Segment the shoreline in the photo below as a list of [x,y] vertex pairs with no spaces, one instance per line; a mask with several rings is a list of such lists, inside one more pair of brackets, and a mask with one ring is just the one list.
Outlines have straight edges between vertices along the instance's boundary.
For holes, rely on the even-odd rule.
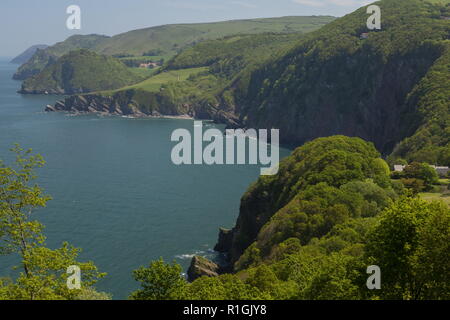
[[[46,113],[53,113],[51,112],[60,113],[65,113],[66,115],[76,117],[74,116],[93,115],[97,115],[102,117],[115,116],[123,118],[132,119],[168,119],[191,120],[197,120],[190,115],[186,114],[178,115],[161,115],[163,114],[155,115],[150,115],[142,113],[136,114],[122,114],[106,112],[96,111],[87,111],[89,112],[77,111],[57,110],[56,111],[52,105],[47,105],[44,111]],[[204,120],[207,121],[213,121],[211,120]]]

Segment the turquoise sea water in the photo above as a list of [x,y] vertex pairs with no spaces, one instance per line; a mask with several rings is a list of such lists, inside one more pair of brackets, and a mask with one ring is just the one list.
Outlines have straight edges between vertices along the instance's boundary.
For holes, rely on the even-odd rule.
[[[44,106],[54,102],[61,97],[49,96],[25,96],[16,93],[21,83],[10,79],[17,66],[0,60],[0,159],[12,160],[8,151],[16,142],[25,148],[30,148],[43,155],[47,163],[45,168],[39,170],[39,183],[53,198],[44,209],[38,210],[37,217],[46,226],[47,244],[53,248],[59,247],[64,240],[83,249],[80,260],[91,260],[108,276],[97,284],[97,288],[111,293],[116,300],[125,298],[138,287],[131,275],[132,270],[160,257],[169,261],[176,260],[186,269],[193,254],[214,255],[211,251],[217,239],[218,226],[232,227],[238,214],[240,198],[251,183],[258,178],[260,166],[255,165],[227,166],[176,166],[171,163],[170,154],[174,143],[169,140],[172,131],[179,128],[193,129],[193,121],[172,119],[128,119],[119,117],[79,116],[74,117],[63,113],[43,113]],[[12,256],[0,256],[0,277],[11,273],[10,267],[15,263],[17,258]],[[282,149],[280,154],[285,157],[290,151]]]

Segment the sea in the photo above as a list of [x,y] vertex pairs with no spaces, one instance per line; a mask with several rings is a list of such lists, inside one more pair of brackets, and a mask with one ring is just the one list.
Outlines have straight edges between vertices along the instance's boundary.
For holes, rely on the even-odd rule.
[[[8,58],[0,58],[0,158],[8,165],[13,164],[14,158],[10,150],[17,142],[21,147],[42,155],[46,162],[45,166],[37,171],[37,182],[52,199],[45,208],[39,209],[32,216],[45,225],[46,245],[53,249],[60,247],[64,241],[82,249],[79,261],[93,261],[100,271],[108,274],[96,284],[97,290],[111,293],[114,299],[125,299],[140,286],[132,277],[132,271],[162,257],[166,261],[179,263],[186,272],[193,255],[201,255],[217,260],[217,254],[212,250],[217,240],[219,227],[233,228],[239,212],[240,199],[249,186],[259,178],[261,165],[175,165],[171,160],[171,151],[175,144],[170,138],[174,130],[184,128],[193,132],[193,119],[139,119],[116,116],[85,115],[75,116],[65,113],[45,113],[44,108],[63,97],[48,95],[23,95],[16,93],[22,83],[11,79],[18,66],[10,63]],[[0,277],[9,276],[14,277],[18,273],[11,268],[20,263],[17,255],[0,256]],[[280,148],[280,157],[288,156],[291,150]],[[207,126],[224,130],[223,126],[208,123]]]

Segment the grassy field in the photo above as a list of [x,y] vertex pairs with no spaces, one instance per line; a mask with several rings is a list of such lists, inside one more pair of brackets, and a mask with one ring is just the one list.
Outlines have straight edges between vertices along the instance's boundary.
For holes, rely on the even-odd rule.
[[159,50],[165,55],[173,55],[183,48],[187,46],[200,41],[219,38],[234,34],[258,34],[268,32],[309,32],[317,29],[335,19],[334,17],[326,16],[301,17],[297,16],[295,17],[288,17],[261,19],[242,20],[218,22],[214,23],[182,24],[166,25],[136,30],[114,36],[96,46],[95,50],[100,53],[109,55],[118,54],[131,54],[136,56],[140,56],[144,53],[154,50]]
[[450,206],[450,190],[448,190],[448,186],[450,183],[450,179],[440,179],[439,182],[440,182],[440,186],[438,186],[438,192],[434,192],[422,193],[420,194],[421,198],[427,201],[442,201],[449,206]]
[[192,75],[198,74],[207,70],[207,67],[201,67],[199,68],[193,68],[177,70],[163,72],[143,81],[139,83],[121,88],[117,90],[111,91],[102,91],[101,94],[104,95],[112,95],[118,91],[122,91],[132,89],[142,89],[149,92],[155,92],[159,91],[162,85],[170,82],[177,81],[184,81],[188,79]]
[[281,33],[299,32],[304,33],[316,30],[334,20],[336,18],[329,16],[297,16],[289,17],[229,21],[210,23],[165,25],[130,31],[111,37],[95,35],[75,35],[44,50],[39,54],[35,54],[28,63],[21,66],[16,75],[17,79],[23,80],[42,70],[52,58],[58,58],[71,51],[82,48],[89,49],[98,53],[113,56],[122,56],[129,61],[125,56],[134,56],[139,60],[143,55],[161,57],[166,60],[178,53],[184,48],[205,40],[217,39],[234,34],[259,34],[268,32]]
[[157,61],[162,59],[166,59],[170,57],[171,56],[132,56],[128,57],[123,57],[118,59],[122,61],[125,60],[138,60],[138,61],[142,60]]
[[450,206],[450,193],[442,194],[444,193],[421,193],[420,195],[422,199],[426,200],[427,201],[442,201],[449,206]]
[[156,73],[159,68],[160,67],[152,69],[144,68],[129,68],[130,71],[139,76],[145,77],[146,78],[150,77],[154,74]]
[[189,78],[189,76],[194,75],[207,70],[208,68],[203,67],[199,68],[194,68],[178,70],[163,72],[152,77],[137,84],[125,87],[120,90],[127,89],[142,89],[147,91],[154,92],[159,90],[163,84],[173,81],[183,81]]
[[126,65],[130,67],[138,67],[141,63],[156,62],[163,62],[168,60],[172,57],[170,56],[131,56],[129,57],[118,58],[121,61]]

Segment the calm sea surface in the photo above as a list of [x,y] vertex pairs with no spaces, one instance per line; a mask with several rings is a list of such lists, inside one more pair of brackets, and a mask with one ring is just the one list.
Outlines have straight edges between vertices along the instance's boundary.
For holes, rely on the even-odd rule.
[[[35,216],[46,225],[47,245],[52,248],[58,248],[64,240],[83,249],[80,260],[92,260],[107,276],[96,285],[98,289],[112,293],[114,299],[123,299],[139,286],[132,278],[132,270],[162,256],[167,261],[177,260],[186,270],[193,254],[212,255],[212,249],[217,239],[218,226],[232,227],[238,214],[240,198],[250,184],[258,178],[260,166],[174,166],[170,158],[171,150],[174,145],[170,140],[171,132],[179,127],[193,130],[193,121],[169,119],[130,119],[118,117],[72,116],[62,113],[43,113],[44,107],[59,98],[54,96],[26,96],[16,93],[21,83],[10,79],[17,67],[4,60],[0,62],[0,158],[10,163],[11,156],[8,150],[17,142],[24,148],[30,148],[44,156],[47,163],[45,168],[39,170],[38,182],[53,199],[46,208],[39,210]],[[17,256],[0,256],[0,276],[12,275],[11,266],[17,262]],[[282,157],[288,155],[289,150],[281,150]]]

